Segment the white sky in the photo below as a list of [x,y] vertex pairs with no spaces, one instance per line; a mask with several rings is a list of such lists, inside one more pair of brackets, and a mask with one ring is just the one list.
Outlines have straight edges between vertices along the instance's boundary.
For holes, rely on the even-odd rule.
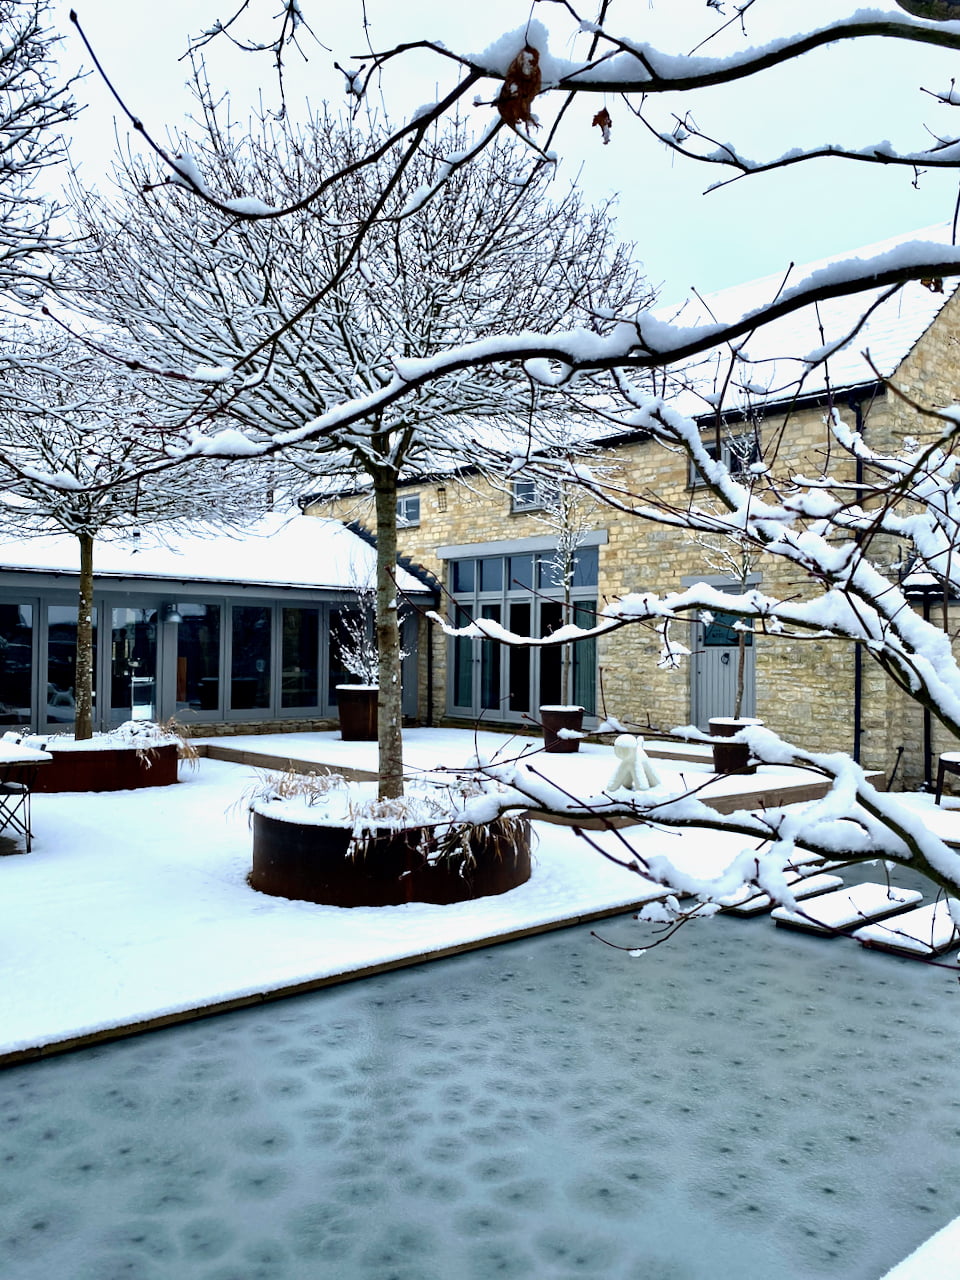
[[[833,160],[751,178],[704,197],[702,190],[719,175],[713,168],[680,161],[651,139],[616,97],[606,103],[614,119],[613,142],[605,148],[589,120],[602,103],[593,95],[578,103],[557,148],[563,157],[559,181],[579,180],[591,200],[619,193],[618,229],[632,241],[665,302],[684,296],[690,285],[709,291],[950,218],[956,196],[956,180],[929,172],[914,190],[912,171]],[[667,125],[673,110],[694,109],[698,124],[718,140],[733,140],[752,158],[770,158],[793,146],[837,141],[856,148],[887,138],[902,149],[923,147],[931,129],[960,132],[960,114],[919,91],[946,88],[957,65],[954,56],[882,39],[821,50],[788,69],[769,72],[745,85],[705,91],[681,104],[661,99],[656,108]],[[159,137],[181,124],[190,109],[183,52],[186,36],[239,7],[239,0],[125,0],[73,0],[81,21],[101,59],[134,110]],[[530,6],[522,0],[485,0],[479,5],[457,5],[441,0],[366,0],[374,48],[383,49],[401,39],[438,38],[458,48],[479,49],[525,22]],[[360,24],[361,0],[302,0],[303,13],[334,52],[312,47],[308,67],[290,55],[292,101],[344,100],[342,77],[331,66],[366,47]],[[716,24],[715,12],[698,0],[621,0],[613,8],[620,26],[670,52],[685,52]],[[757,0],[747,19],[750,45],[836,20],[856,8],[833,0]],[[113,144],[112,107],[103,85],[93,75],[78,87],[78,98],[90,105],[75,133],[74,153],[90,183],[102,180]],[[436,95],[436,86],[450,87],[451,63],[414,54],[384,80],[384,95],[395,119]],[[242,119],[261,84],[270,99],[274,89],[268,55],[224,57],[223,51],[210,57],[212,80],[230,91],[235,115]],[[556,32],[551,48],[561,56],[585,53],[585,36],[570,44],[571,25],[561,6],[541,3],[534,12]],[[62,62],[71,67],[87,60],[66,15],[71,4],[57,0],[65,40]],[[737,34],[704,50],[717,54],[744,43]],[[254,12],[271,15],[277,5],[254,0]]]

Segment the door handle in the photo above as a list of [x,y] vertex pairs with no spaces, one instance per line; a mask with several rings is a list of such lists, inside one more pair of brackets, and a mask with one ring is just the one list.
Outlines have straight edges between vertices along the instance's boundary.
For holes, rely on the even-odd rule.
[[728,652],[723,652],[720,657],[721,664],[728,665],[730,661],[730,656]]

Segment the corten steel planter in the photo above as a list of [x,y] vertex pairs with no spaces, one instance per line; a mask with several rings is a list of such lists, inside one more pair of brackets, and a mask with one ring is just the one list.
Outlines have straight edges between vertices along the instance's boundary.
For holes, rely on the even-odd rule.
[[558,731],[562,729],[581,732],[585,708],[580,707],[543,705],[539,709],[544,738],[544,750],[548,753],[571,753],[579,751],[580,738],[561,736]]
[[[754,773],[757,766],[756,762],[751,762],[749,746],[745,743],[737,742],[714,742],[712,746],[715,772],[726,774],[735,773],[739,774]],[[710,736],[714,738],[730,738],[744,728],[760,725],[762,721],[752,718],[735,719],[731,717],[713,719],[709,721]]]
[[374,686],[346,685],[339,685],[336,689],[342,741],[376,741],[378,737],[378,688]]
[[378,830],[351,849],[351,831],[343,826],[327,826],[287,821],[253,812],[253,866],[248,880],[252,888],[270,895],[343,907],[396,905],[411,902],[447,904],[501,894],[525,882],[530,876],[530,823],[524,819],[499,820],[470,832],[468,856],[458,849],[448,857],[437,857],[438,847],[432,826]]
[[130,747],[85,750],[76,747],[59,751],[48,745],[52,760],[40,769],[33,790],[40,793],[118,791],[170,785],[178,781],[178,747],[175,742],[154,747],[137,749]]

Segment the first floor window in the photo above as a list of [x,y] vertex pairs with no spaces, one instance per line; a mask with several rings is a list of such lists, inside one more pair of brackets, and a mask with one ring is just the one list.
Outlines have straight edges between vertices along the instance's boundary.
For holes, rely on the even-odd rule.
[[[707,454],[713,459],[719,458],[727,468],[731,476],[739,476],[749,471],[750,467],[761,460],[760,437],[756,431],[748,431],[723,437],[718,448],[716,440],[703,439],[701,443]],[[703,475],[691,459],[689,467],[688,484],[693,487],[705,484]]]
[[550,505],[556,493],[555,485],[541,478],[514,479],[512,486],[512,509],[516,512],[541,509]]
[[399,528],[417,526],[420,522],[420,494],[404,494],[397,497],[397,523]]

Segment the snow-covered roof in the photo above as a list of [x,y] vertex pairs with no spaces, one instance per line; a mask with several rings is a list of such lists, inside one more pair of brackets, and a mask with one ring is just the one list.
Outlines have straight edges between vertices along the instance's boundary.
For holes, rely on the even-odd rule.
[[[882,291],[858,294],[810,306],[763,327],[745,341],[742,350],[750,362],[738,364],[733,383],[742,388],[739,401],[790,398],[799,390],[802,395],[821,394],[828,384],[836,390],[876,381],[876,375],[891,376],[947,302],[955,286],[946,280],[940,293],[918,282],[908,283],[874,312],[860,329],[854,332],[861,316]],[[774,299],[784,286],[793,287],[815,272],[826,273],[844,264],[885,254],[916,241],[950,244],[952,224],[942,223],[818,261],[797,266],[784,274],[768,276],[656,310],[660,319],[685,326],[735,320]],[[704,413],[707,407],[702,396],[681,392],[676,407],[694,416]],[[713,390],[711,368],[701,364],[693,373],[698,390],[710,396]],[[849,339],[823,363],[805,366],[802,360],[845,338]],[[736,402],[730,395],[724,405],[732,408]],[[868,350],[877,374],[864,357]]]
[[[375,548],[336,520],[287,513],[265,516],[242,531],[230,532],[212,525],[190,525],[157,533],[146,529],[139,535],[97,542],[94,553],[95,578],[130,577],[246,585],[283,586],[349,590],[375,583]],[[0,542],[0,570],[76,573],[80,570],[78,539],[64,533]],[[424,593],[426,584],[398,565],[397,586],[403,593]]]

